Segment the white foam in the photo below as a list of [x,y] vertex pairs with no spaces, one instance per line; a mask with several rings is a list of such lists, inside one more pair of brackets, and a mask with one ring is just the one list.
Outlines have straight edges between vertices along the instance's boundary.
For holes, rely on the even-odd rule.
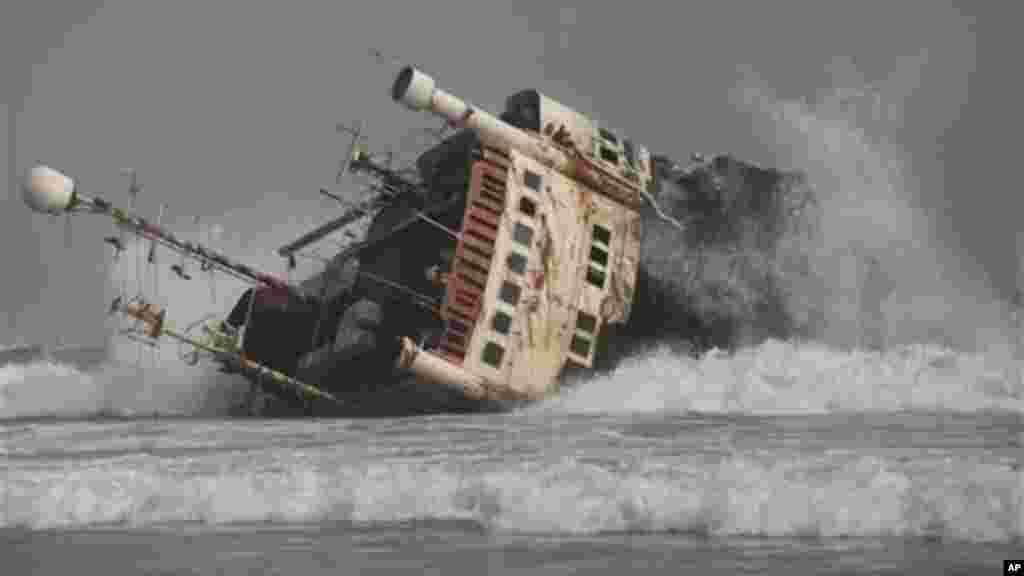
[[[0,419],[31,416],[56,411],[58,415],[73,414],[81,410],[98,412],[104,401],[95,399],[95,389],[90,376],[73,368],[44,361],[27,364],[8,364],[0,367]],[[60,401],[54,403],[54,391],[59,392]]]
[[[49,362],[40,362],[19,366],[9,365],[0,369],[0,419],[45,416],[86,416],[98,414],[168,414],[225,413],[247,386],[242,378],[220,374],[211,364],[188,365],[181,360],[181,353],[188,350],[165,337],[155,349],[128,339],[122,335],[112,339],[110,364],[88,372]],[[181,331],[193,322],[208,316],[225,317],[246,286],[233,278],[203,273],[196,262],[186,263],[186,270],[194,278],[188,282],[170,271],[170,265],[180,263],[180,257],[158,247],[155,266],[146,263],[150,243],[127,237],[125,250],[110,270],[109,293],[131,296],[141,293],[149,300],[167,308],[170,325]],[[106,329],[112,332],[131,327],[132,321],[116,315],[109,320]],[[221,224],[214,232],[214,243],[224,244],[226,232]]]
[[225,463],[200,467],[156,460],[122,460],[47,472],[13,471],[0,481],[6,506],[0,518],[3,525],[42,528],[111,525],[137,526],[171,522],[199,522],[214,525],[257,522],[296,523],[331,521],[386,523],[425,519],[469,520],[498,531],[568,534],[615,532],[681,532],[712,535],[866,537],[893,535],[941,537],[966,540],[1004,542],[1022,538],[1024,522],[1024,474],[1009,467],[938,458],[909,467],[876,457],[826,458],[825,462],[779,458],[766,462],[752,456],[737,455],[716,461],[690,457],[629,470],[609,469],[569,459],[551,463],[507,464],[483,470],[405,462],[352,464],[329,468],[296,458],[239,470]]
[[905,410],[972,411],[1006,411],[1024,413],[1024,389],[1020,362],[992,355],[962,353],[932,345],[911,345],[881,352],[835,349],[822,344],[772,341],[732,354],[712,350],[699,358],[678,355],[663,345],[643,355],[625,360],[614,372],[578,384],[536,409],[591,413],[669,412],[689,411],[770,414],[786,413],[801,414],[846,411],[884,412]]
[[22,418],[55,417],[85,417],[101,415],[180,414],[222,413],[230,406],[235,390],[213,379],[203,382],[204,370],[210,369],[192,368],[191,375],[184,370],[169,373],[159,369],[117,364],[107,365],[95,371],[84,372],[69,366],[46,361],[22,365],[7,365],[0,368],[0,420]]

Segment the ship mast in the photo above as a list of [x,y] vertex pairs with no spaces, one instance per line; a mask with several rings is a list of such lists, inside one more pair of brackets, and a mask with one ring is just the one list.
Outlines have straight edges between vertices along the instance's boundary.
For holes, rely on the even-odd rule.
[[[309,298],[297,287],[273,275],[260,271],[201,244],[182,240],[162,226],[151,222],[132,211],[121,208],[98,196],[88,196],[79,191],[74,180],[48,166],[36,165],[29,170],[23,187],[24,201],[36,212],[54,214],[92,213],[105,215],[113,219],[119,231],[125,231],[163,246],[186,257],[199,261],[206,267],[215,269],[239,279],[285,293],[303,302]],[[104,239],[114,246],[118,253],[124,250],[123,240],[117,236]]]

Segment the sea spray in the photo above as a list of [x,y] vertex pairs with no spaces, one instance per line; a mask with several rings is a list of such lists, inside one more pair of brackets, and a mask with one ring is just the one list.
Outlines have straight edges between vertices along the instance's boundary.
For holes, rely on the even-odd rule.
[[934,345],[914,344],[877,351],[837,348],[814,342],[797,343],[772,340],[734,352],[713,350],[696,357],[677,353],[666,343],[624,361],[613,371],[564,388],[563,395],[533,409],[575,413],[679,413],[688,412],[763,414],[809,414],[839,412],[958,411],[1005,411],[1024,414],[1024,391],[1019,364],[997,356],[962,352]]
[[[0,368],[0,418],[79,417],[100,415],[167,414],[224,415],[239,403],[249,386],[242,378],[220,373],[212,364],[201,362],[193,366],[183,360],[188,348],[165,338],[152,347],[129,337],[126,333],[138,329],[131,320],[120,316],[110,316],[102,329],[111,334],[110,362],[86,371],[48,360]],[[150,242],[128,237],[125,242],[125,250],[109,265],[108,296],[140,296],[168,310],[168,318],[180,331],[192,327],[192,334],[198,334],[198,321],[220,317],[226,314],[246,286],[233,278],[203,271],[199,263],[187,260],[158,246],[150,263]],[[215,248],[248,258],[247,262],[275,271],[281,268],[280,261],[246,247],[238,232],[219,222],[191,235],[194,239],[213,244]],[[174,272],[172,266],[183,264],[190,281]]]
[[[813,282],[793,282],[788,292],[790,309],[795,314],[814,306],[823,311],[823,320],[815,337],[836,345],[864,345],[868,320],[878,317],[880,345],[928,341],[968,349],[986,349],[1008,356],[1012,329],[1007,320],[1009,307],[998,299],[984,278],[968,277],[956,256],[937,241],[933,223],[921,207],[913,165],[913,151],[900,144],[901,111],[911,104],[907,99],[919,77],[919,69],[927,53],[905,61],[885,83],[870,85],[837,76],[834,85],[813,99],[783,99],[748,69],[733,96],[739,110],[749,111],[755,138],[767,143],[777,165],[803,173],[816,195],[821,220],[814,235],[792,247],[807,256]],[[865,262],[874,261],[886,289],[872,295]]]
[[[905,410],[1021,410],[1024,392],[1017,331],[1009,305],[995,298],[983,279],[966,277],[955,257],[937,242],[932,223],[919,207],[910,151],[898,144],[889,120],[907,105],[902,94],[913,93],[898,84],[918,77],[912,73],[880,87],[839,83],[812,101],[780,98],[749,69],[734,94],[738,110],[750,112],[754,137],[767,143],[779,167],[803,175],[787,184],[814,192],[807,214],[793,220],[772,251],[758,250],[739,242],[731,251],[687,245],[682,233],[656,223],[648,227],[643,260],[649,290],[639,290],[635,310],[649,311],[647,340],[642,346],[611,346],[614,357],[606,373],[593,379],[572,377],[574,390],[544,407],[593,412],[728,411],[756,413]],[[700,331],[716,317],[730,317],[750,327],[766,319],[753,313],[754,304],[763,297],[750,270],[773,273],[789,325],[802,328],[783,338],[744,338],[742,325],[724,345],[699,346]],[[672,190],[665,198],[695,190]]]

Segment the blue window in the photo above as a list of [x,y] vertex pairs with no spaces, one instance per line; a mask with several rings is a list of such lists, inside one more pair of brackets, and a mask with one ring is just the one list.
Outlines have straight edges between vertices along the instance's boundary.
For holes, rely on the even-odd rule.
[[528,169],[524,170],[524,184],[535,191],[540,192],[542,184],[542,179],[540,175]]
[[529,248],[531,244],[533,231],[530,227],[522,223],[516,222],[513,229],[513,240],[522,245]]

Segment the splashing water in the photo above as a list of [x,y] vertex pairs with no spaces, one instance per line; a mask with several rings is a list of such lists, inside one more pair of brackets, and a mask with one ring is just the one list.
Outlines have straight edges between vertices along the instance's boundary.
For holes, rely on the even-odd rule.
[[[81,371],[72,366],[45,362],[0,367],[0,419],[57,416],[65,417],[99,415],[161,414],[224,415],[242,399],[249,385],[242,377],[222,374],[208,362],[190,366],[182,359],[188,347],[164,338],[153,348],[122,335],[111,338],[110,363],[93,370]],[[149,262],[150,242],[126,235],[124,252],[109,266],[108,302],[116,295],[131,297],[139,295],[166,309],[169,322],[180,332],[192,327],[190,335],[199,335],[199,322],[226,316],[248,285],[222,273],[204,271],[199,263],[157,246],[153,262]],[[273,232],[251,238],[247,219],[273,209],[256,204],[248,209],[226,214],[211,222],[192,221],[193,229],[174,230],[184,240],[196,241],[263,271],[277,275],[285,265],[270,249],[321,223],[322,215],[313,211],[308,217],[292,214],[276,223]],[[320,269],[321,263],[315,259],[299,260],[297,268],[280,275],[296,282]],[[135,327],[133,321],[122,316],[112,316],[104,329],[111,334]],[[179,276],[171,267],[180,265],[191,280]]]
[[[819,221],[809,234],[786,234],[770,262],[754,254],[747,259],[755,265],[785,266],[787,257],[807,256],[809,274],[782,274],[788,315],[803,320],[816,313],[824,313],[812,342],[770,340],[730,353],[715,350],[698,357],[678,353],[666,342],[629,359],[612,372],[582,384],[541,408],[588,412],[670,412],[691,410],[712,412],[795,413],[858,411],[937,410],[943,411],[1024,410],[1017,327],[1012,324],[1010,310],[982,281],[966,277],[955,259],[940,248],[926,217],[916,204],[909,152],[896,145],[886,125],[906,104],[897,96],[910,90],[892,90],[896,98],[877,88],[840,86],[813,102],[779,99],[749,70],[735,94],[738,108],[751,112],[755,132],[770,146],[781,166],[802,172],[816,196]],[[692,283],[692,269],[677,237],[661,228],[645,242],[647,268],[675,292]],[[874,258],[889,289],[880,294],[867,285],[864,258]],[[704,266],[710,282],[725,282],[729,275]],[[757,298],[737,287],[739,307]],[[700,255],[713,264],[715,253]],[[690,298],[699,309],[701,298]]]
[[[932,287],[957,268],[928,243],[927,227],[906,195],[905,169],[894,165],[843,108],[780,102],[751,87],[745,104],[763,113],[759,118],[821,193],[825,230],[816,242],[791,248],[811,255],[817,287],[789,285],[793,311],[823,304],[829,315],[819,342],[767,341],[728,353],[715,350],[696,356],[678,353],[667,340],[624,361],[613,371],[564,389],[562,396],[513,414],[362,421],[77,422],[6,427],[3,447],[11,463],[0,479],[0,527],[44,528],[106,526],[281,524],[376,525],[443,519],[495,531],[550,534],[655,533],[784,538],[921,537],[1018,545],[1024,540],[1024,477],[1020,463],[1024,386],[1007,327],[998,322],[1000,308],[983,286],[960,281]],[[216,405],[205,398],[223,376],[182,365],[172,346],[121,381],[50,364],[3,368],[0,377],[6,395],[10,381],[30,382],[40,398],[60,396],[73,412],[125,410],[128,397],[144,406],[193,412]],[[861,280],[842,251],[874,222],[859,249],[875,254],[898,286],[885,303],[887,345],[874,351],[858,348]],[[169,307],[169,316],[186,322],[229,307],[242,288],[218,283],[213,298],[202,276],[188,283],[167,274],[160,277],[158,302]],[[111,284],[133,279],[140,244],[132,244]],[[136,361],[135,344],[121,342],[113,353],[122,364]],[[15,415],[5,403],[0,417]],[[668,240],[654,249],[672,249]]]
[[107,416],[159,415],[213,415],[226,413],[234,402],[238,384],[210,369],[195,367],[174,368],[172,361],[180,365],[180,361],[164,355],[148,366],[134,364],[135,350],[125,349],[123,355],[133,357],[131,362],[113,362],[95,370],[83,371],[67,365],[45,361],[23,365],[8,365],[0,368],[0,420],[49,417],[68,418]]
[[[903,419],[880,437],[849,437],[864,430],[836,420],[807,425],[803,435],[828,438],[826,451],[786,449],[785,434],[766,422],[715,423],[699,417],[679,420],[530,418],[521,415],[471,422],[462,419],[379,421],[359,425],[301,422],[243,424],[215,422],[121,427],[82,423],[67,429],[39,427],[15,433],[11,447],[46,459],[14,468],[0,482],[8,506],[0,510],[0,526],[25,526],[33,529],[112,525],[125,527],[197,522],[205,525],[343,523],[377,525],[426,520],[468,522],[494,531],[557,534],[672,532],[714,536],[833,537],[921,536],[1008,543],[1022,538],[1024,474],[996,453],[981,459],[949,457],[955,449],[941,447],[951,438],[977,446],[970,434],[981,431],[970,422]],[[941,436],[938,447],[928,444],[929,431]],[[66,459],[70,453],[99,459]],[[747,437],[732,430],[749,426]]]
[[[180,332],[192,326],[191,336],[199,335],[199,321],[224,317],[247,287],[244,283],[220,273],[204,271],[199,263],[168,252],[159,253],[156,265],[150,266],[139,255],[148,249],[148,243],[137,239],[127,244],[110,281],[113,287],[127,286],[127,296],[132,296],[132,286],[138,286],[149,300],[167,309],[167,317]],[[224,414],[249,386],[241,377],[222,374],[211,364],[201,362],[193,366],[183,362],[183,355],[191,349],[169,340],[161,341],[157,348],[140,350],[140,344],[127,339],[117,339],[113,348],[113,358],[121,363],[138,365],[143,380],[155,382],[148,389],[165,389],[151,397],[151,404],[157,409],[164,410],[165,402],[171,395],[170,409],[190,413]],[[216,250],[234,255],[258,268],[275,272],[282,263],[245,246],[240,234],[231,234],[222,221],[200,231],[201,241]],[[185,279],[172,271],[171,264],[181,266],[192,279]],[[131,325],[131,321],[121,318],[116,321],[123,327]]]
[[[675,353],[667,345],[630,359],[612,373],[598,377],[543,408],[559,406],[570,411],[707,411],[762,412],[883,411],[912,409],[1021,411],[1022,388],[1013,329],[1005,320],[1007,310],[985,286],[957,276],[957,265],[935,247],[928,222],[915,206],[908,154],[886,137],[883,127],[887,110],[898,109],[904,103],[888,101],[878,89],[838,89],[812,103],[779,99],[750,73],[737,91],[739,108],[752,111],[755,131],[764,132],[780,162],[804,173],[818,196],[821,223],[816,236],[780,248],[810,256],[813,282],[794,278],[785,288],[791,315],[802,316],[812,307],[827,312],[819,343],[767,342],[730,354],[714,351],[697,358]],[[113,349],[114,364],[90,374],[50,363],[3,367],[0,418],[97,412],[222,412],[239,390],[239,378],[222,375],[209,367],[182,364],[175,344],[141,352],[138,344],[118,338]],[[194,280],[185,281],[168,270],[180,257],[159,251],[157,267],[146,266],[147,243],[132,241],[112,272],[111,287],[136,286],[168,310],[180,328],[208,314],[224,315],[244,288],[233,279],[202,274],[195,262],[188,265]],[[863,273],[856,261],[865,254],[876,256],[894,288],[881,305],[889,347],[873,353],[849,347],[861,341],[864,317]],[[654,271],[670,277],[683,257],[669,233],[644,246]],[[219,249],[242,256],[255,256],[220,222],[206,236]],[[281,265],[265,255],[247,262],[273,270]],[[704,274],[716,277],[715,254],[708,253]],[[63,402],[52,401],[58,390]]]
[[[958,348],[987,349],[1006,355],[1015,329],[1007,322],[1009,307],[998,299],[984,278],[969,276],[957,258],[937,241],[932,224],[919,205],[910,151],[897,144],[900,112],[909,104],[903,95],[915,92],[904,84],[917,82],[923,57],[909,61],[882,87],[851,85],[840,77],[834,89],[812,102],[777,98],[750,70],[734,95],[738,107],[751,113],[755,134],[772,149],[778,164],[802,171],[817,195],[821,222],[813,237],[792,247],[808,255],[815,282],[794,282],[790,287],[789,306],[797,314],[809,305],[820,306],[826,316],[819,337],[830,343],[846,345],[861,341],[867,323],[874,321],[881,340],[896,344],[935,340]],[[866,258],[875,259],[887,290],[880,294],[868,294],[863,263]]]
[[698,358],[676,354],[666,344],[624,362],[615,371],[582,384],[557,399],[543,405],[540,410],[575,413],[722,412],[757,414],[806,414],[836,412],[884,412],[914,410],[937,411],[1008,411],[1024,414],[1024,386],[1019,365],[978,354],[968,354],[932,345],[910,345],[879,352],[833,349],[823,344],[771,341],[730,354],[714,350]]
[[[104,415],[159,414],[225,414],[249,386],[242,379],[220,373],[209,364],[188,365],[181,358],[187,349],[170,340],[160,340],[159,346],[151,347],[120,335],[111,339],[109,363],[92,370],[82,371],[72,366],[46,361],[0,367],[0,418],[64,417]],[[154,264],[148,264],[150,242],[134,239],[126,239],[125,250],[110,269],[109,293],[130,296],[141,294],[147,299],[168,309],[168,318],[177,330],[183,330],[194,321],[225,314],[245,288],[239,281],[219,274],[209,275],[201,270],[198,263],[189,260],[184,266],[192,280],[182,279],[169,268],[182,262],[181,257],[158,247]],[[109,318],[106,329],[114,332],[134,327],[132,321],[119,315]],[[227,240],[223,225],[217,225],[204,240],[223,245]]]

